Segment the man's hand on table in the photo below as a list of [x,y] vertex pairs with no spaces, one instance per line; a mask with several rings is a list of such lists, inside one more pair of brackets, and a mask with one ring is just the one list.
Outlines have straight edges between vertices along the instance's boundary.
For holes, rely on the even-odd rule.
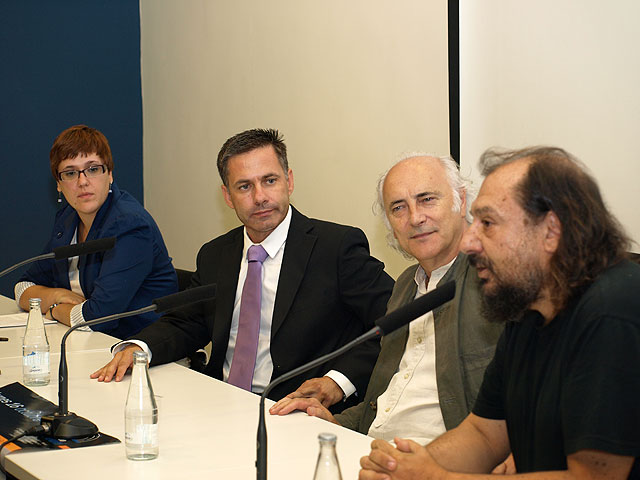
[[130,369],[133,363],[133,352],[142,350],[143,349],[136,345],[129,345],[114,355],[113,359],[107,364],[90,375],[91,379],[96,379],[100,382],[110,382],[113,377],[117,383],[122,380],[128,369]]

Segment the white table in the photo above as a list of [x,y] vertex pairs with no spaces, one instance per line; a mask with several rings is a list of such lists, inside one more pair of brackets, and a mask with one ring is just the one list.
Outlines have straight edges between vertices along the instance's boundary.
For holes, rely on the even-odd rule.
[[[160,456],[153,461],[137,462],[126,460],[124,443],[65,450],[12,453],[5,458],[5,466],[10,473],[21,479],[102,479],[109,480],[126,478],[145,479],[202,478],[244,480],[255,479],[255,452],[259,397],[230,385],[174,364],[152,367],[150,374],[155,393],[159,397]],[[369,452],[370,438],[299,412],[288,416],[272,417],[267,413],[268,451],[268,476],[270,480],[312,478],[318,451],[317,435],[321,432],[332,432],[338,435],[337,451],[344,479],[357,478],[359,457]],[[124,408],[129,382],[129,376],[122,382],[105,384],[89,379],[89,374],[111,358],[107,351],[72,352],[68,356],[70,385],[69,390],[69,409],[96,423],[101,431],[124,440]],[[2,384],[21,381],[21,359],[16,357],[0,360]],[[32,389],[40,395],[57,404],[57,371],[58,355],[52,355],[52,384]],[[268,400],[267,408],[274,403]]]
[[0,294],[0,314],[4,314],[17,313],[21,311],[21,310],[16,304],[15,300],[11,298],[6,297]]
[[[99,332],[86,332],[77,330],[67,338],[67,352],[73,351],[77,352],[84,351],[102,351],[109,350],[109,348],[120,340],[116,338]],[[22,357],[22,341],[24,334],[25,327],[7,327],[5,328],[0,328],[0,337],[8,338],[8,341],[4,341],[0,342],[0,358]],[[50,346],[50,353],[60,353],[60,346],[62,337],[69,327],[62,324],[57,323],[45,325]],[[21,312],[20,308],[17,306],[14,300],[0,295],[0,315]],[[0,373],[0,380],[1,384],[10,383],[5,381]]]
[[[67,352],[96,351],[109,351],[111,346],[120,341],[116,338],[99,332],[93,332],[75,331],[69,335],[66,344]],[[22,357],[22,344],[25,327],[9,327],[7,328],[0,328],[0,336],[7,338],[10,340],[0,342],[0,358],[5,358]],[[59,324],[50,324],[45,326],[50,347],[50,351],[52,354],[60,352],[61,342],[62,337],[70,327],[57,323]],[[8,383],[3,381],[4,369],[0,375],[0,382]]]

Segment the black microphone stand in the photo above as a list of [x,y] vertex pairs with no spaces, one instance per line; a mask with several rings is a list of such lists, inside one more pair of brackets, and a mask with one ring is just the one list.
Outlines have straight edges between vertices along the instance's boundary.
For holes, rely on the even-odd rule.
[[24,265],[41,260],[50,259],[55,258],[55,254],[52,252],[50,253],[44,254],[25,260],[6,269],[0,272],[0,277],[1,277],[11,272]]
[[132,311],[116,314],[80,323],[70,328],[63,336],[61,342],[59,373],[59,402],[58,411],[51,415],[41,417],[41,424],[46,427],[47,434],[56,438],[64,439],[85,438],[98,433],[98,427],[88,420],[68,411],[68,386],[66,352],[66,339],[73,331],[81,327],[96,325],[126,317],[138,315],[154,311],[164,312],[214,298],[215,294],[215,285],[211,284],[190,289],[153,300],[151,305]]
[[259,420],[257,432],[257,454],[256,462],[257,480],[266,480],[267,476],[267,436],[264,409],[265,398],[272,389],[281,383],[335,358],[350,350],[352,348],[362,343],[382,334],[382,330],[378,326],[374,326],[367,332],[338,349],[319,358],[309,363],[292,370],[280,376],[268,384],[265,388],[260,398],[259,415]]
[[92,253],[97,253],[109,250],[115,246],[116,241],[116,237],[108,237],[108,238],[93,240],[78,244],[68,245],[55,248],[52,252],[33,257],[18,263],[10,267],[0,271],[0,277],[10,273],[20,267],[37,261],[51,259],[59,260],[71,257],[85,255]]
[[158,308],[154,303],[146,307],[133,311],[115,314],[102,318],[80,323],[72,327],[63,335],[61,343],[59,371],[59,402],[58,411],[51,415],[42,417],[41,424],[49,427],[47,435],[61,439],[68,439],[85,438],[97,434],[99,430],[97,426],[92,422],[71,412],[68,411],[68,386],[66,352],[66,339],[73,331],[81,327],[95,325],[125,317],[132,316],[154,311]]
[[257,437],[257,456],[256,460],[257,480],[267,480],[267,438],[264,414],[264,401],[268,393],[276,386],[289,379],[307,371],[344,353],[359,344],[378,336],[386,335],[415,319],[454,298],[456,289],[455,281],[449,281],[410,303],[395,310],[375,321],[375,327],[338,349],[314,360],[278,377],[267,385],[261,396]]

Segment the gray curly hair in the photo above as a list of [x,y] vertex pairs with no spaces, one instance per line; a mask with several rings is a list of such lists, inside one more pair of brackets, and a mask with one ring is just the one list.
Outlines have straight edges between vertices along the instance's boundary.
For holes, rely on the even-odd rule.
[[401,154],[394,162],[379,178],[377,185],[377,195],[373,205],[373,211],[375,215],[381,216],[384,224],[388,231],[386,238],[388,245],[392,248],[402,253],[404,257],[409,259],[414,258],[404,250],[395,237],[386,213],[383,196],[383,191],[384,183],[388,174],[393,167],[402,162],[411,158],[420,157],[429,157],[438,159],[445,170],[446,175],[448,182],[452,189],[453,197],[453,211],[459,212],[462,204],[462,196],[466,194],[466,207],[465,218],[468,223],[472,223],[473,218],[470,212],[471,205],[475,199],[477,193],[472,185],[472,181],[461,174],[458,165],[451,156],[439,156],[429,153],[421,151],[414,151]]

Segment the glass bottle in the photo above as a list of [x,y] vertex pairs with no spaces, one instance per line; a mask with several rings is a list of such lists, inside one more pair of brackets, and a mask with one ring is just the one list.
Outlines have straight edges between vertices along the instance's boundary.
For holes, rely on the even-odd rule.
[[148,371],[147,353],[141,351],[135,351],[133,355],[133,367],[129,389],[125,407],[125,445],[127,458],[131,460],[148,460],[155,459],[158,455],[159,450],[158,433],[158,410]]
[[41,309],[41,298],[30,298],[29,301],[30,310],[28,316],[25,332],[23,339],[23,381],[26,386],[41,386],[48,385],[50,381],[50,347],[48,341]]
[[318,435],[319,445],[319,453],[313,480],[342,480],[340,468],[336,452],[336,435],[331,433],[321,433]]

